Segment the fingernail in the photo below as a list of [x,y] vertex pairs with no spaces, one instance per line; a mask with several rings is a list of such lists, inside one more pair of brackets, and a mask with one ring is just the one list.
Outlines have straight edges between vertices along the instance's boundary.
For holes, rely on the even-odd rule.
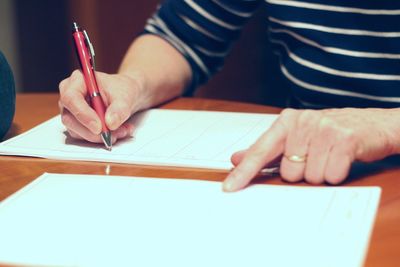
[[113,145],[114,144],[115,144],[117,140],[117,139],[118,138],[113,135],[111,139]]
[[232,181],[232,179],[228,176],[224,182],[223,185],[223,191],[228,192],[232,192],[236,190],[234,181]]
[[92,132],[96,134],[100,133],[100,127],[99,123],[95,120],[93,120],[89,122],[89,128]]
[[129,136],[132,137],[134,136],[134,126],[129,126]]
[[113,113],[109,115],[108,124],[109,122],[109,127],[114,130],[115,129],[117,128],[118,119],[118,115],[115,113]]

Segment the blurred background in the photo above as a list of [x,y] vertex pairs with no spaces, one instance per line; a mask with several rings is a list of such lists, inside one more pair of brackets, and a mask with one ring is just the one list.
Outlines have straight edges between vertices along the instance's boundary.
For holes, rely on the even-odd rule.
[[[98,70],[111,73],[116,72],[125,52],[132,41],[142,30],[147,18],[154,12],[159,0],[56,0],[0,0],[0,48],[7,58],[13,70],[16,81],[16,87],[19,92],[58,92],[58,83],[78,67],[73,48],[71,33],[71,22],[75,20],[88,31],[96,52],[96,66]],[[226,60],[225,68],[208,83],[197,90],[194,96],[250,102],[284,107],[288,92],[278,68],[278,58],[271,53],[266,30],[267,28],[266,11],[261,8],[247,25],[240,40],[236,43],[232,52]]]

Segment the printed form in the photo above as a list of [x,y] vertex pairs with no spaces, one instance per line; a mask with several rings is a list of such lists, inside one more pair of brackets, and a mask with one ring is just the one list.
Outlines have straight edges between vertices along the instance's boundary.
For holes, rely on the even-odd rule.
[[247,113],[175,110],[152,109],[135,115],[131,119],[136,128],[133,138],[118,141],[114,146],[111,152],[106,150],[102,144],[92,144],[88,142],[72,139],[66,132],[65,128],[62,124],[60,116],[55,117],[24,133],[0,144],[0,154],[7,155],[32,156],[54,159],[95,161],[168,166],[219,169],[230,169],[232,165],[229,159],[234,152],[248,148],[264,132],[271,126],[277,115]]
[[87,175],[45,174],[0,203],[0,263],[39,266],[130,266],[153,267],[163,266],[186,267],[222,266],[241,267],[262,267],[266,266],[283,267],[303,266],[312,267],[362,267],[368,248],[369,238],[372,230],[380,195],[380,187],[309,187],[254,185],[236,193],[223,193],[219,182],[177,179]]

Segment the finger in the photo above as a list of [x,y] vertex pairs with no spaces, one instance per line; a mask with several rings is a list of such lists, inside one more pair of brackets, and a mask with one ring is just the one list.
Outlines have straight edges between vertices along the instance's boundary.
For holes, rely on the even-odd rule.
[[236,191],[247,185],[265,165],[281,154],[282,154],[287,133],[286,119],[281,115],[274,123],[248,150],[239,165],[228,175],[223,184],[223,191],[230,192]]
[[[105,116],[106,125],[110,130],[114,130],[120,127],[125,121],[129,119],[133,112],[134,107],[139,103],[134,100],[139,98],[134,96],[137,94],[138,88],[138,83],[134,79],[125,77],[120,75],[116,76],[114,74],[113,79],[109,79],[111,75],[104,73],[98,72],[96,74],[98,78],[101,94],[107,104],[107,108]],[[118,94],[113,90],[117,85],[118,89]],[[111,85],[110,81],[114,81]]]
[[60,100],[58,102],[59,113],[62,114],[64,110],[63,104],[62,104]]
[[318,122],[319,116],[317,111],[306,110],[304,111],[297,111],[295,115],[293,115],[293,120],[296,121],[292,123],[286,142],[285,149],[285,155],[282,159],[280,172],[283,179],[290,182],[296,182],[303,179],[305,170],[306,162],[297,162],[289,160],[289,156],[295,156],[306,157],[307,155],[309,145],[314,132],[315,126]]
[[[79,139],[83,139],[95,143],[102,143],[103,141],[100,135],[96,135],[90,132],[77,121],[67,110],[62,116],[63,123],[67,128],[69,132],[75,133],[70,135],[73,137],[77,137]],[[117,140],[132,137],[134,130],[134,125],[128,122],[120,126],[118,129],[111,132],[112,140],[113,145]]]
[[[103,141],[100,135],[95,135],[92,133],[84,129],[80,128],[81,127],[80,123],[76,121],[73,125],[67,122],[68,126],[67,130],[68,130],[72,138],[85,140],[94,143],[103,143]],[[116,130],[111,132],[111,142],[114,144],[118,140],[132,137],[133,131],[134,128],[132,124],[128,123],[124,123],[124,124]],[[63,116],[63,120],[65,121],[70,119],[72,121],[75,119],[71,114],[70,117],[66,116],[68,117]]]
[[337,135],[334,127],[333,126],[333,122],[329,119],[322,119],[318,127],[317,133],[312,139],[309,148],[308,152],[306,168],[305,173],[305,178],[307,182],[314,184],[320,184],[324,182],[325,172],[326,167],[328,160],[329,155],[333,146],[336,142]]
[[108,107],[105,116],[105,120],[107,125],[110,130],[114,130],[121,126],[124,122],[128,120],[131,115],[131,108],[126,99],[117,99],[119,100],[114,100]]
[[67,131],[70,136],[71,137],[78,140],[84,140],[81,136],[70,129],[67,129]]
[[[239,165],[241,161],[242,161],[245,155],[248,150],[246,149],[247,150],[243,150],[235,152],[231,157],[231,161],[234,166],[235,166]],[[279,167],[280,165],[281,160],[281,156],[278,156],[278,157],[269,162],[268,164],[263,167],[265,167],[269,168],[270,167]]]
[[63,107],[69,110],[78,121],[83,125],[88,128],[91,132],[95,134],[99,134],[101,130],[101,123],[99,118],[95,111],[91,108],[85,98],[87,94],[86,89],[85,83],[82,74],[78,71],[74,71],[68,80],[60,83],[60,101]]
[[346,177],[348,176],[352,161],[350,156],[342,153],[338,148],[333,148],[333,149],[330,153],[327,163],[324,176],[326,181],[327,182],[331,184],[338,184],[345,180]]
[[[77,133],[70,129],[67,129],[68,132],[70,136],[71,137],[78,140],[83,140],[88,141],[86,140],[85,139],[85,138],[81,136]],[[117,140],[118,139],[114,136],[113,135],[111,140],[112,144],[114,144]],[[93,143],[97,143],[99,144],[103,142],[91,142]]]
[[344,137],[339,138],[329,154],[327,164],[325,170],[325,181],[331,184],[338,184],[344,181],[348,175],[351,167],[352,162],[354,161],[355,155],[355,146],[353,137],[351,134],[349,135],[346,134]]
[[[95,134],[92,132],[87,128],[80,123],[68,110],[64,109],[64,111],[61,116],[62,122],[68,130],[70,133],[70,131],[74,133],[75,133],[75,135],[79,136],[79,139],[83,139],[93,143],[101,143],[103,142],[100,135],[99,134]],[[74,136],[73,134],[70,136]]]
[[283,141],[284,135],[281,130],[271,130],[263,134],[257,142],[250,147],[243,159],[234,169],[228,176],[225,180],[223,184],[223,190],[227,192],[231,192],[236,191],[246,186],[256,175],[263,167],[267,163],[278,155],[283,152],[284,143]]
[[234,166],[236,166],[241,162],[244,157],[246,152],[247,152],[247,148],[246,150],[243,150],[235,152],[231,157],[231,161]]
[[59,90],[60,92],[65,90],[65,87],[68,82],[70,77],[69,77],[67,78],[66,78],[59,83]]
[[117,129],[113,131],[112,130],[112,135],[114,135],[115,136],[117,140],[122,139],[129,138],[133,136],[134,128],[133,124],[129,123],[130,122],[126,122],[123,124]]
[[[111,100],[111,95],[109,91],[107,90],[112,90],[113,85],[115,84],[115,80],[111,78],[114,75],[110,75],[110,74],[97,71],[96,70],[95,74],[98,85],[98,86],[102,100],[106,107],[109,106]],[[110,83],[111,80],[111,85]]]

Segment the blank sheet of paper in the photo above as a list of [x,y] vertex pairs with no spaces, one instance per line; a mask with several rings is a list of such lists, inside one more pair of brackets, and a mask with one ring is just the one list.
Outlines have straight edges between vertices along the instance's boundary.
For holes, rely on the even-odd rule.
[[156,266],[193,267],[202,266],[259,267],[264,266],[351,267],[362,266],[379,201],[380,191],[379,187],[307,187],[255,185],[237,193],[223,193],[219,182],[173,179],[55,174],[45,174],[0,204],[0,262],[41,266]]
[[112,152],[107,151],[102,144],[93,144],[68,138],[59,116],[52,119],[40,125],[25,133],[4,142],[0,144],[0,154],[39,157],[54,159],[98,161],[139,164],[162,165],[184,167],[192,167],[218,169],[231,169],[230,157],[236,151],[248,148],[262,133],[268,129],[277,116],[264,114],[224,112],[165,110],[154,109],[135,115],[132,120],[136,128],[134,137],[117,142],[114,146]]

